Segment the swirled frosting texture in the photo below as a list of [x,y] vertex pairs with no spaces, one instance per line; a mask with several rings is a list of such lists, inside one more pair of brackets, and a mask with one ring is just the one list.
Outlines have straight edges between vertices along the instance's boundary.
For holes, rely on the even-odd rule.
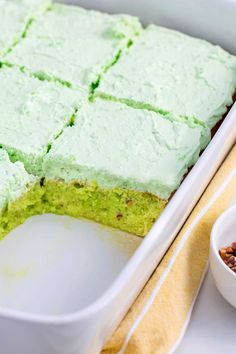
[[49,6],[51,2],[46,0],[0,0],[0,55],[5,54],[15,43],[19,41],[21,37],[24,33],[30,20],[38,14]]
[[123,99],[130,104],[155,110],[173,118],[195,121],[212,128],[225,112],[228,105],[232,104],[232,96],[236,88],[236,57],[229,54],[219,47],[202,40],[194,38],[172,30],[151,25],[144,32],[125,55],[111,68],[101,81],[98,91],[108,96],[113,96],[119,99]]
[[10,162],[9,158],[7,154],[4,150],[0,149],[0,174],[1,178],[0,189],[0,211],[6,207],[9,202],[12,202],[18,198],[27,191],[29,186],[35,183],[37,179],[33,176],[27,173],[25,169],[23,163],[19,162],[14,163]]
[[37,174],[40,172],[42,159],[46,153],[52,142],[63,130],[70,122],[76,110],[85,98],[85,94],[81,91],[73,90],[55,83],[41,81],[35,78],[29,77],[17,69],[9,68],[1,68],[0,73],[0,146],[6,148],[13,161],[18,160],[23,161],[28,172]]
[[141,26],[138,20],[134,17],[126,15],[110,15],[93,11],[89,11],[78,7],[55,4],[45,15],[38,18],[28,31],[27,38],[23,41],[7,56],[6,60],[12,63],[20,65],[41,76],[45,76],[52,79],[55,78],[70,84],[87,87],[96,82],[105,70],[116,61],[119,54],[141,30]]
[[180,122],[170,122],[157,113],[131,108],[125,105],[108,101],[98,100],[94,103],[91,103],[83,107],[78,113],[75,126],[67,128],[64,132],[54,143],[51,150],[45,157],[43,167],[45,176],[50,179],[62,179],[66,181],[79,180],[85,183],[91,183],[96,182],[99,186],[107,188],[120,187],[137,190],[143,192],[149,192],[163,199],[167,199],[180,183],[189,166],[195,163],[199,155],[201,131],[200,127],[191,128]]

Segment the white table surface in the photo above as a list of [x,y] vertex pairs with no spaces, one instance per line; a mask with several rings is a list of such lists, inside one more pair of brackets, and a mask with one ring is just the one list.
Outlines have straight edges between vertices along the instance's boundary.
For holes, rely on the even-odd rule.
[[174,354],[219,354],[228,353],[232,354],[236,353],[236,336],[235,332],[236,328],[236,309],[235,309],[225,301],[216,288],[210,271],[209,270],[202,287],[195,305],[190,323],[182,342],[177,350]]

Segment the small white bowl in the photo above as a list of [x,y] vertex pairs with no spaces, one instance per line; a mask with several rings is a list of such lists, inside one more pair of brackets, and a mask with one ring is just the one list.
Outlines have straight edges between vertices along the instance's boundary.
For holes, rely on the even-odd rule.
[[222,295],[232,306],[236,307],[236,274],[224,263],[219,254],[219,249],[223,247],[231,246],[231,243],[236,242],[236,205],[235,205],[224,212],[217,220],[214,225],[211,233],[210,248],[210,265],[213,276],[217,287],[219,291]]

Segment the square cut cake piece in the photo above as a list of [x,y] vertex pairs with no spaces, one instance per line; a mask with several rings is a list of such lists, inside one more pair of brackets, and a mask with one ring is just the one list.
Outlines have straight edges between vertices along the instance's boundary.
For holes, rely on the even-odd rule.
[[68,127],[60,137],[54,141],[51,149],[44,159],[43,169],[46,180],[46,199],[52,202],[52,212],[59,213],[65,213],[77,217],[84,217],[131,232],[138,235],[144,236],[161,213],[171,195],[178,187],[189,167],[195,163],[198,158],[200,150],[201,128],[197,126],[192,128],[180,121],[172,122],[163,118],[160,114],[150,111],[135,109],[120,103],[97,99],[95,102],[86,105],[80,110],[74,126]]
[[8,232],[21,223],[29,216],[39,212],[38,208],[40,204],[41,194],[42,194],[38,179],[34,176],[28,174],[24,168],[23,163],[19,162],[11,163],[7,154],[3,149],[0,149],[0,239],[5,236]]
[[0,211],[4,210],[10,202],[14,202],[17,199],[23,194],[27,192],[28,186],[34,184],[37,178],[27,173],[24,167],[23,163],[20,162],[12,163],[9,159],[7,152],[0,148],[0,181],[1,179],[0,188]]
[[27,29],[33,19],[39,14],[45,10],[51,5],[51,1],[47,0],[0,0],[0,56],[5,54],[24,36]]
[[179,32],[154,25],[150,25],[133,45],[108,72],[101,81],[97,92],[108,98],[118,99],[132,106],[150,109],[161,113],[170,119],[187,120],[190,124],[194,121],[206,126],[211,129],[226,111],[226,107],[232,104],[232,97],[236,87],[236,57],[229,54],[219,47],[202,40],[188,36]]
[[86,94],[82,91],[70,89],[62,86],[56,83],[41,81],[36,78],[29,77],[17,69],[3,67],[0,71],[0,147],[4,148],[8,153],[12,161],[18,160],[23,162],[27,171],[40,176],[43,156],[46,154],[52,142],[63,130],[67,125],[71,124],[74,119],[75,112],[86,98]]
[[91,89],[96,86],[100,76],[117,60],[122,50],[126,48],[141,31],[141,26],[138,20],[134,17],[126,15],[110,15],[103,13],[83,9],[77,6],[54,4],[48,12],[33,23],[25,38],[6,58],[7,62],[18,65],[41,77],[53,80],[54,79],[58,80],[67,85],[80,86],[84,86]]

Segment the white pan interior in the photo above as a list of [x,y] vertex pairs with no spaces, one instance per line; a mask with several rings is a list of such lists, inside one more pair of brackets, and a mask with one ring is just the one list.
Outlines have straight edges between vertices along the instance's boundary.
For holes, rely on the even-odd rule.
[[14,230],[0,242],[0,307],[9,308],[26,312],[48,315],[56,315],[74,312],[88,305],[99,297],[108,288],[124,266],[140,243],[141,238],[99,225],[95,223],[76,219],[70,217],[47,214],[46,215],[30,217],[25,223]]

